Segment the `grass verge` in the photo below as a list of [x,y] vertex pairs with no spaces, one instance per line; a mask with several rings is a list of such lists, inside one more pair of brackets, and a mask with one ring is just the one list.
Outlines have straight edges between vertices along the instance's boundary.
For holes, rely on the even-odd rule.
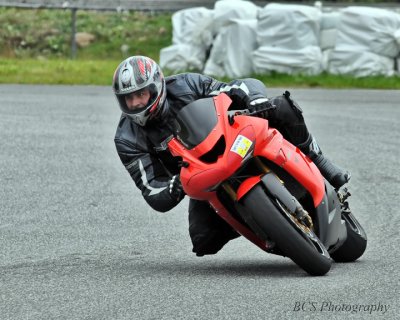
[[[25,60],[13,59],[0,59],[0,83],[35,84],[66,84],[89,85],[111,85],[112,78],[114,71],[122,59],[108,60],[75,60],[57,59],[41,60],[29,59]],[[269,75],[252,75],[265,83],[268,87],[286,87],[291,88],[296,87],[313,88],[317,87],[332,88],[353,88],[376,89],[400,89],[400,77],[385,77],[381,76],[357,78],[349,76],[323,74],[315,76],[295,75],[289,75],[273,73]],[[219,80],[229,81],[231,79],[223,78]]]
[[[39,84],[73,84],[96,85],[110,85],[115,68],[124,58],[126,54],[133,55],[146,55],[158,61],[160,49],[172,44],[172,25],[170,13],[161,13],[155,14],[139,12],[104,12],[78,11],[77,18],[77,31],[87,33],[93,36],[93,40],[90,45],[78,48],[77,60],[70,60],[70,29],[71,17],[69,11],[60,10],[0,8],[0,77],[0,83]],[[381,76],[360,78],[322,74],[317,76],[291,75],[273,73],[269,75],[255,75],[269,87],[303,87],[389,89],[400,89],[400,76],[386,77]],[[224,81],[231,80],[224,77]]]
[[0,59],[0,83],[33,84],[69,84],[102,85],[111,85],[113,73],[120,61],[118,60],[86,60],[82,61],[78,60],[39,60],[29,59],[25,60],[7,59]]

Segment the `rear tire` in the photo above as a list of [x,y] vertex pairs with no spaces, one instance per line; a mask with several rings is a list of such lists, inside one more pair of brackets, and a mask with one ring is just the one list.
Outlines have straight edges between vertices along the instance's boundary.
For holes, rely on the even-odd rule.
[[279,250],[286,256],[293,260],[299,266],[311,275],[318,276],[324,275],[330,270],[332,262],[328,252],[320,241],[313,232],[305,232],[290,219],[284,208],[276,199],[272,199],[268,197],[261,185],[257,185],[245,196],[242,203],[245,207],[246,216],[242,216],[246,222],[258,236],[264,240],[273,241]]
[[366,234],[364,230],[360,224],[351,212],[346,213],[342,213],[342,217],[346,224],[347,234],[347,238],[343,244],[335,251],[330,256],[337,262],[351,262],[357,260],[365,251],[367,244],[367,238]]

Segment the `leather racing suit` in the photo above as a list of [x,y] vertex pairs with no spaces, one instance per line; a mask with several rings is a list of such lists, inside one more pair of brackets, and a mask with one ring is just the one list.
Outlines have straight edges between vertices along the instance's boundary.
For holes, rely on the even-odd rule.
[[[151,120],[143,127],[135,123],[123,114],[120,119],[115,136],[115,143],[120,159],[148,204],[156,211],[165,212],[173,208],[182,200],[172,197],[168,189],[169,180],[180,171],[178,160],[173,157],[168,150],[167,143],[172,134],[171,120],[181,108],[193,101],[224,92],[235,102],[239,102],[245,98],[250,101],[267,96],[266,89],[263,83],[256,79],[250,79],[234,80],[229,83],[224,83],[204,75],[193,73],[185,73],[166,77],[166,84],[167,96],[164,107],[157,118]],[[208,204],[198,200],[190,199],[189,208],[189,232],[193,245],[193,251],[199,256],[216,253],[229,240],[239,236],[223,219],[218,216]],[[303,119],[302,112],[298,105],[288,97],[279,96],[269,100],[277,107],[268,114],[270,125],[281,131],[285,138],[295,144],[305,143],[309,135]]]

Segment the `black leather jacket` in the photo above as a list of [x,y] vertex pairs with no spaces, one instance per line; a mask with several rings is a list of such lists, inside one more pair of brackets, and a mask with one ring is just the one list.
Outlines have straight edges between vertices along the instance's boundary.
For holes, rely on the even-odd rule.
[[172,176],[179,173],[178,161],[170,153],[166,144],[172,133],[168,121],[184,106],[198,99],[225,92],[234,100],[238,98],[242,99],[245,94],[250,100],[266,97],[266,88],[260,80],[252,79],[235,80],[227,84],[207,76],[193,73],[186,73],[172,76],[166,78],[167,98],[162,113],[159,118],[148,122],[145,127],[140,126],[133,122],[122,113],[115,137],[116,148],[122,162],[126,168],[148,204],[157,211],[165,212],[177,205],[179,201],[171,197],[168,188],[168,182]]

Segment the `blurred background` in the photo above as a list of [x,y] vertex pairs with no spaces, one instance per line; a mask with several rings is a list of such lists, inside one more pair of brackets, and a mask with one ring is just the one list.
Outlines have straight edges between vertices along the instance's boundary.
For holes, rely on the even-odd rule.
[[[399,202],[400,99],[398,65],[400,29],[400,2],[362,1],[319,1],[285,2],[222,0],[218,1],[114,0],[0,0],[0,130],[1,134],[0,171],[0,320],[46,319],[208,319],[377,319],[382,313],[329,311],[316,313],[311,310],[296,311],[296,304],[331,301],[334,305],[365,306],[387,305],[391,308],[383,317],[390,320],[399,318],[398,273],[399,214],[392,205]],[[266,83],[270,97],[289,89],[304,111],[308,127],[332,161],[351,171],[352,209],[366,230],[369,240],[367,251],[360,261],[350,264],[335,264],[327,277],[310,278],[287,259],[263,253],[244,239],[233,240],[217,255],[199,259],[192,254],[187,227],[188,198],[166,215],[156,213],[145,203],[115,151],[114,134],[121,114],[110,86],[115,68],[127,55],[148,55],[162,65],[165,73],[192,71],[208,73],[223,80],[235,77],[255,76]]]
[[398,1],[298,1],[281,1],[277,2],[232,0],[207,1],[123,0],[116,1],[94,0],[0,0],[0,83],[44,83],[109,85],[115,68],[122,59],[132,55],[147,55],[160,63],[166,74],[189,71],[206,73],[220,79],[226,79],[254,76],[271,85],[287,85],[305,87],[321,87],[399,88],[400,18],[400,5]]

